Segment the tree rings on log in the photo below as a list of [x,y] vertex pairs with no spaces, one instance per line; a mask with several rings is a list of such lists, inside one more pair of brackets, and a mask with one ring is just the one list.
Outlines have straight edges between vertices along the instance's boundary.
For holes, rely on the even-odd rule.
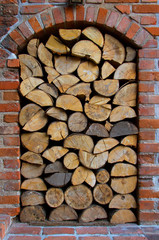
[[97,184],[94,189],[93,192],[93,194],[95,201],[103,205],[108,204],[111,200],[113,197],[113,193],[110,187],[106,184]]
[[79,112],[74,112],[76,113],[71,114],[68,120],[68,125],[69,129],[73,132],[81,132],[85,130],[87,126],[87,119],[84,114]]
[[55,222],[68,221],[73,220],[77,220],[78,218],[78,216],[75,210],[71,207],[67,205],[64,204],[52,210],[49,217],[49,221]]
[[92,222],[98,219],[105,219],[107,218],[107,214],[104,208],[98,205],[93,205],[88,208],[84,210],[83,211],[79,219],[80,222],[86,222],[84,223],[91,222]]
[[110,222],[113,224],[122,224],[136,222],[137,219],[136,218],[134,214],[131,210],[126,209],[123,209],[116,211],[111,218]]
[[126,194],[120,195],[122,194],[119,194],[115,195],[109,204],[109,208],[124,209],[137,208],[137,206],[134,196],[130,194]]
[[24,192],[23,192],[21,196],[21,200],[22,206],[27,206],[32,205],[30,206],[39,205],[45,204],[45,201],[44,194],[40,192],[34,191],[26,191]]
[[99,70],[98,65],[97,65],[90,61],[85,61],[87,62],[82,62],[79,66],[77,71],[78,75],[82,81],[87,82],[91,82],[97,79],[99,74]]
[[37,222],[41,222],[45,221],[46,215],[45,211],[44,211],[43,207],[39,206],[28,206],[24,207],[21,211],[20,216],[20,221],[26,223],[26,222],[28,223]]
[[72,170],[72,169],[76,169],[79,165],[79,159],[77,154],[73,152],[70,152],[65,155],[63,163],[66,168]]
[[130,176],[132,177],[116,178],[111,178],[111,188],[116,192],[122,194],[127,194],[133,192],[135,190],[137,183],[137,177],[135,176]]
[[64,194],[62,190],[63,189],[57,188],[50,188],[46,193],[45,197],[46,201],[49,206],[54,208],[58,207],[63,203],[64,199]]
[[126,121],[122,121],[117,123],[112,127],[112,128],[110,132],[110,137],[116,137],[130,135],[134,134],[138,134],[138,130],[136,126],[131,122]]
[[129,147],[122,146],[118,146],[116,147],[112,150],[110,151],[108,159],[108,163],[113,163],[126,161],[132,164],[136,164],[137,160],[137,155],[135,151]]

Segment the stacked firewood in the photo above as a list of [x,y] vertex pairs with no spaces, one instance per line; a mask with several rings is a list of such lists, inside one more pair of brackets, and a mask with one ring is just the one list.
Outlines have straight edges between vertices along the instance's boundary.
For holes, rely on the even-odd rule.
[[21,83],[20,90],[22,107],[19,116],[19,122],[21,126],[21,141],[22,145],[21,168],[22,182],[21,187],[22,191],[21,200],[22,208],[19,219],[23,222],[36,222],[48,220],[55,222],[73,220],[84,222],[90,222],[100,219],[108,219],[112,223],[118,223],[135,222],[137,174],[137,158],[136,151],[138,130],[136,126],[136,98],[137,94],[136,71],[136,51],[129,46],[125,46],[111,35],[103,33],[93,26],[89,26],[84,29],[60,29],[58,36],[51,35],[44,45],[39,39],[31,39],[27,46],[27,53],[19,54]]

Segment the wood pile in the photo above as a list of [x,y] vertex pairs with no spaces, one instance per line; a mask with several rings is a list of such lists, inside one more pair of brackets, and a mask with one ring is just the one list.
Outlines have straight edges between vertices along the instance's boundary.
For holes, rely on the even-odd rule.
[[136,76],[136,51],[129,46],[125,46],[111,35],[103,33],[93,26],[89,26],[84,29],[59,29],[59,36],[51,35],[45,44],[38,39],[33,39],[29,41],[26,52],[19,55],[21,84],[20,89],[22,107],[19,116],[19,122],[21,126],[21,150],[22,154],[21,159],[22,190],[21,201],[22,208],[19,219],[23,222],[36,222],[48,220],[53,222],[57,222],[74,220],[82,222],[92,222],[100,219],[107,219],[113,224],[132,222],[136,222],[136,212],[137,160],[136,150],[138,129],[136,125],[137,121],[136,108],[137,87]]

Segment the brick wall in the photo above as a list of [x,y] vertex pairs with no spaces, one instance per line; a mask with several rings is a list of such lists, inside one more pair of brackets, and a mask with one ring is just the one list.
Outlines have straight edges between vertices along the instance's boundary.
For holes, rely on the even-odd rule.
[[0,179],[0,214],[8,214],[12,216],[16,216],[20,210],[19,204],[20,200],[20,168],[19,158],[20,152],[19,148],[20,138],[19,140],[18,114],[20,107],[17,91],[19,84],[19,76],[18,71],[19,63],[15,56],[29,39],[37,35],[38,37],[44,34],[56,24],[64,24],[66,26],[76,26],[76,22],[83,21],[102,26],[115,34],[128,41],[137,47],[140,47],[138,64],[139,68],[138,74],[139,84],[139,94],[138,98],[139,104],[139,152],[138,156],[139,166],[139,219],[140,223],[159,223],[159,129],[159,52],[158,43],[159,27],[158,23],[159,19],[159,5],[156,0],[86,0],[84,4],[74,7],[67,7],[67,0],[1,0],[0,7],[0,101]]

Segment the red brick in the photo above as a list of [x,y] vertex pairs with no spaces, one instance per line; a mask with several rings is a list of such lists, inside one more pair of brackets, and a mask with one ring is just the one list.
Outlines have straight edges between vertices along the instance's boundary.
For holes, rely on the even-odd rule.
[[114,235],[115,234],[135,234],[133,233],[138,234],[142,234],[141,228],[140,230],[139,228],[134,226],[135,227],[123,226],[117,226],[109,228],[110,229],[110,233]]
[[18,101],[19,100],[19,96],[18,92],[4,92],[3,95],[3,100],[12,101]]
[[65,10],[65,16],[66,22],[70,22],[75,20],[74,19],[73,8],[71,7],[66,7]]
[[89,6],[91,7],[87,7],[86,16],[86,21],[90,22],[94,22],[95,12],[95,7]]
[[20,199],[18,198],[21,198],[17,195],[18,196],[1,196],[0,199],[0,204],[18,204]]
[[159,119],[140,119],[139,122],[139,127],[142,128],[155,128],[155,129],[159,128]]
[[138,31],[140,28],[140,26],[136,23],[132,23],[131,27],[129,29],[126,34],[126,38],[127,37],[130,39],[132,39]]
[[15,157],[19,157],[19,156],[20,151],[19,148],[0,148],[0,156],[3,157],[8,157],[6,156],[10,157],[8,156]]
[[141,19],[141,24],[146,25],[155,25],[157,23],[157,19],[156,16],[142,16]]
[[104,236],[97,236],[99,237],[93,236],[87,236],[85,237],[80,237],[77,239],[82,240],[98,240],[96,239],[101,240],[112,240],[108,237]]
[[117,9],[122,13],[130,14],[130,5],[116,5],[115,8]]
[[11,220],[10,216],[6,215],[2,215],[2,213],[0,217],[0,222],[1,222],[5,223],[6,231],[10,225],[11,221]]
[[28,20],[31,26],[35,32],[36,33],[38,33],[43,30],[40,24],[35,16],[33,17]]
[[13,16],[18,14],[18,5],[14,4],[9,4],[5,5],[0,5],[2,6],[1,11],[2,15],[5,16],[3,15],[9,16]]
[[11,39],[9,35],[2,41],[2,45],[7,49],[16,54],[18,54],[18,48],[17,50],[18,45]]
[[20,109],[20,104],[18,103],[8,103],[4,104],[0,104],[0,111],[3,112],[18,112]]
[[136,13],[159,13],[159,5],[145,4],[146,5],[143,4],[141,5],[133,5],[132,7],[132,11]]
[[9,90],[18,89],[19,85],[19,81],[0,81],[0,89],[3,90]]
[[[76,240],[76,237],[74,236],[56,236],[58,237],[54,236],[52,236],[44,238],[44,240],[60,240],[58,239],[63,240]],[[30,240],[30,239],[29,238],[29,240]],[[33,240],[34,240],[34,239],[33,238]]]
[[[142,81],[143,80],[144,81],[148,81],[148,80],[152,81],[156,80],[154,81],[159,81],[159,72],[143,72],[139,71],[138,79]],[[143,51],[139,51],[139,55],[140,55],[140,52],[143,56],[143,52],[144,52],[144,56],[146,53],[146,55],[150,53],[145,52]]]
[[157,40],[155,39],[150,39],[152,40],[149,40],[141,47],[146,48],[157,48]]
[[0,239],[3,239],[5,236],[5,224],[0,222]]
[[23,23],[21,23],[18,27],[22,33],[27,39],[32,38],[30,37],[34,34],[32,32],[26,24],[24,21]]
[[124,237],[126,236],[121,236],[117,237],[113,237],[113,240],[149,240],[145,237],[135,236]]
[[146,41],[147,43],[148,40],[152,40],[149,38],[152,37],[146,30],[143,29],[138,33],[137,34],[134,38],[134,42],[138,45],[144,45]]
[[150,70],[155,68],[155,65],[154,60],[139,60],[139,65],[138,63],[139,69],[145,70],[143,69],[147,70],[150,69]]
[[11,134],[9,135],[14,134],[20,133],[19,132],[19,126],[0,126],[0,134],[2,135]]
[[5,114],[7,115],[4,115],[4,122],[10,123],[17,122],[18,122],[18,114],[11,114],[13,115],[9,114]]
[[129,17],[139,23],[140,23],[141,16],[134,13],[130,13],[132,14],[129,14]]
[[0,68],[4,68],[6,65],[6,60],[0,59]]
[[19,191],[20,189],[20,181],[13,180],[15,181],[11,180],[7,180],[4,184],[3,188],[4,188],[5,191]]
[[156,164],[156,166],[140,166],[139,169],[139,175],[142,176],[158,176],[159,174],[159,168]]
[[56,24],[59,24],[64,22],[64,20],[60,9],[58,8],[57,8],[53,9],[52,13],[53,11],[53,16]]
[[106,25],[110,27],[115,27],[117,23],[120,16],[120,13],[113,11],[112,11],[109,16],[106,22]]
[[103,227],[95,227],[91,226],[89,227],[82,227],[76,228],[76,231],[78,235],[87,234],[93,234],[91,235],[96,234],[108,234],[108,231],[106,227],[105,226]]
[[8,80],[11,79],[11,80],[15,80],[19,79],[19,73],[18,69],[7,69],[9,70],[4,70],[3,73],[4,78]]
[[45,29],[50,27],[53,26],[52,20],[49,12],[44,12],[40,14],[41,18],[42,21]]
[[138,111],[140,116],[154,116],[155,112],[154,106],[151,107],[147,106],[139,106]]
[[41,237],[39,236],[22,236],[24,237],[18,236],[12,236],[8,237],[8,240],[23,240],[21,239],[26,240],[41,240]]
[[22,6],[21,9],[21,14],[26,15],[31,14],[35,14],[43,11],[53,6],[50,5],[48,4],[46,5],[34,5]]
[[[20,210],[20,208],[18,207],[14,208],[0,208],[0,214],[7,214],[11,216],[15,216],[19,214]],[[11,239],[13,240],[13,238]],[[29,240],[31,240],[30,238]]]
[[159,152],[159,143],[140,143],[139,146],[139,151],[142,152],[146,153],[146,152],[150,153],[148,152],[155,153]]
[[3,162],[4,164],[4,168],[8,168],[17,169],[20,167],[20,160],[18,159],[13,160],[9,160],[5,159]]
[[18,137],[12,137],[4,136],[3,141],[4,145],[9,146],[19,146],[20,144],[20,138]]
[[[20,172],[19,171],[15,171],[13,172],[0,172],[0,179],[3,180],[20,180]],[[6,155],[8,154],[4,155],[4,156],[8,156]],[[11,156],[12,158],[12,155]]]
[[19,63],[19,59],[8,59],[7,64],[8,67],[11,68],[19,68],[20,64]]
[[24,225],[21,226],[21,224],[16,224],[12,226],[9,232],[9,234],[25,234],[36,235],[40,235],[41,233],[41,227],[36,227]]
[[[2,27],[6,26],[4,27],[9,27],[16,23],[18,20],[16,17],[12,16],[0,16],[0,26]],[[5,26],[4,24],[5,22]]]
[[143,96],[144,95],[140,96],[139,96],[138,100],[139,98],[139,103],[148,104],[158,104],[159,102],[159,96],[157,95],[145,95]]
[[103,8],[99,8],[97,19],[97,23],[102,24],[104,24],[105,23],[108,11],[108,10]]
[[118,2],[123,3],[136,3],[140,1],[138,0],[119,0],[121,1],[117,0],[105,0],[105,3],[120,3]]
[[84,13],[85,9],[84,6],[80,5],[77,5],[76,8],[76,21],[83,21],[84,19]]
[[45,0],[28,0],[29,3],[45,3]]
[[159,221],[159,213],[155,212],[148,212],[150,213],[146,212],[139,212],[139,220],[142,221],[147,221],[145,222],[154,221]]
[[0,49],[0,59],[7,59],[9,55],[6,51],[7,50],[5,50],[1,48]]
[[154,163],[155,156],[153,155],[155,154],[147,154],[145,155],[138,155],[138,160],[140,164],[150,164]]
[[43,230],[43,234],[46,235],[50,235],[59,234],[57,235],[62,234],[74,234],[74,228],[68,227],[63,227],[57,228],[59,227],[55,227],[53,228],[44,228]]
[[149,179],[145,178],[147,179],[139,179],[138,181],[139,187],[143,187],[141,188],[145,187],[143,188],[149,188],[154,186],[152,179]]
[[131,22],[131,21],[128,17],[124,16],[121,20],[116,29],[120,32],[123,33],[125,33],[127,30]]
[[152,83],[139,83],[139,89],[138,87],[139,92],[154,92],[154,84]]
[[159,36],[159,27],[146,27],[147,31],[148,31],[154,36]]
[[[142,58],[159,58],[159,50],[146,49],[142,49],[140,50],[139,51],[139,57]],[[153,75],[155,73],[149,73]],[[159,77],[159,72],[158,75]]]
[[18,3],[18,1],[16,0],[1,0],[1,4],[5,4]]
[[25,43],[26,39],[16,30],[14,30],[9,34],[11,38],[15,41],[18,46],[21,46]]
[[145,132],[140,132],[139,135],[139,139],[142,140],[155,140],[155,131],[143,131]]

